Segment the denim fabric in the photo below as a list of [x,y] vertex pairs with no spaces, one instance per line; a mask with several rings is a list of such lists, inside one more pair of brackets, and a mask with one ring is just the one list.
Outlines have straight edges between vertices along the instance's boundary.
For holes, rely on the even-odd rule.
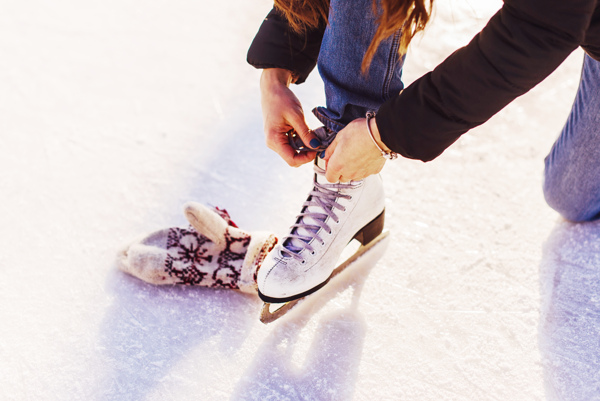
[[330,0],[329,24],[325,31],[318,59],[318,69],[325,86],[326,107],[319,107],[313,110],[318,119],[330,130],[337,132],[355,119],[363,117],[369,109],[375,111],[390,97],[399,93],[403,88],[401,75],[404,58],[398,55],[400,31],[380,44],[369,70],[366,74],[361,74],[361,64],[365,53],[375,33],[377,25],[372,0]]
[[586,54],[580,84],[576,98],[569,117],[559,137],[545,161],[544,195],[548,204],[567,219],[573,221],[588,221],[600,218],[600,63]]

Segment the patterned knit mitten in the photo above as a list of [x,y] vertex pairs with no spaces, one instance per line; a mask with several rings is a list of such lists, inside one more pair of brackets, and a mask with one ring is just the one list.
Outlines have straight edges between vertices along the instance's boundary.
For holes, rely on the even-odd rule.
[[132,243],[120,252],[118,263],[121,270],[149,283],[156,284],[180,284],[237,289],[245,292],[256,293],[256,276],[257,270],[267,254],[278,241],[272,233],[260,232],[249,233],[239,228],[232,222],[228,213],[224,210],[210,208],[196,202],[188,202],[184,208],[184,214],[192,226],[185,228],[169,228],[154,232]]

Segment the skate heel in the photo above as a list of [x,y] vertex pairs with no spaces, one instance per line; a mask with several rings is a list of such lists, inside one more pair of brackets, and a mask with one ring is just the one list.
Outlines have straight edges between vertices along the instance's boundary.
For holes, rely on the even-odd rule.
[[363,246],[368,244],[378,236],[382,233],[384,227],[385,213],[385,208],[380,214],[355,234],[354,239],[358,240]]

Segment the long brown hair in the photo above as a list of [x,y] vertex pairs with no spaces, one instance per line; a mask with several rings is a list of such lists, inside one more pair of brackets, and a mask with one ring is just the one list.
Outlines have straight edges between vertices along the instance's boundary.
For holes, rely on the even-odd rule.
[[[379,45],[382,41],[391,36],[401,28],[403,29],[400,44],[399,52],[404,55],[409,44],[416,34],[424,29],[430,18],[434,0],[379,0],[381,7],[377,7],[378,1],[373,0],[373,9],[377,17],[378,28],[364,56],[362,63],[362,71],[366,72]],[[321,24],[328,22],[329,0],[275,0],[275,7],[283,13],[294,30],[299,33],[311,28],[316,28]]]

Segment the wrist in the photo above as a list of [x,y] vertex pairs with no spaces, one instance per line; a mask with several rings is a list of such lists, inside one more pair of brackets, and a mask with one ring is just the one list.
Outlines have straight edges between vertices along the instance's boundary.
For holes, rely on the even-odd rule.
[[376,123],[376,117],[374,116],[368,119],[368,121],[369,127],[371,131],[372,136],[375,142],[379,148],[387,153],[392,153],[392,151],[381,139],[380,133]]
[[280,68],[269,68],[263,69],[260,80],[261,85],[266,85],[279,84],[288,87],[294,82],[294,74],[290,71],[286,69]]
[[[390,150],[381,140],[378,129],[376,123],[371,121],[375,118],[375,114],[372,110],[366,113],[366,125],[368,133],[374,145],[381,154],[385,159],[392,160],[398,158],[398,154]],[[377,134],[374,133],[372,127],[374,127]]]

